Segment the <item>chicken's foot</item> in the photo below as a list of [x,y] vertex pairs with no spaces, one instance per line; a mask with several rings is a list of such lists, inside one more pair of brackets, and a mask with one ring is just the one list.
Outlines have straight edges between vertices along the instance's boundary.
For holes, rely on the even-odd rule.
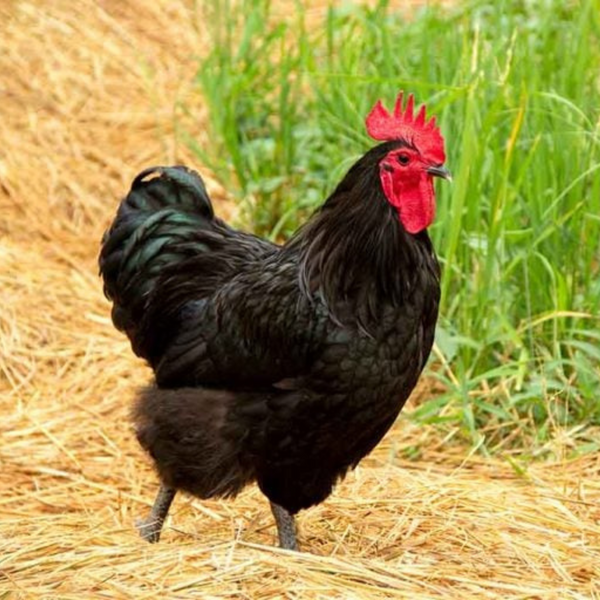
[[297,551],[299,550],[296,536],[296,528],[294,516],[281,506],[271,502],[270,506],[276,522],[278,533],[280,548]]
[[177,490],[161,485],[149,515],[144,519],[140,519],[136,522],[136,526],[142,538],[151,543],[155,543],[159,541],[162,528]]

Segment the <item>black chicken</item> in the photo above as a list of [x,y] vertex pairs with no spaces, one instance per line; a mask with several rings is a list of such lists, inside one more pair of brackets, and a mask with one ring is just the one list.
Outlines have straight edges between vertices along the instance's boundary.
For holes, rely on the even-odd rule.
[[337,481],[371,451],[391,426],[416,383],[431,351],[439,301],[439,269],[427,231],[435,212],[433,176],[450,177],[444,166],[444,143],[434,119],[426,122],[424,106],[416,116],[412,94],[404,110],[400,93],[392,116],[378,102],[367,118],[367,130],[373,138],[383,141],[357,161],[324,204],[288,242],[281,246],[233,229],[216,217],[200,175],[183,167],[155,167],[139,173],[104,239],[99,262],[106,295],[113,301],[112,322],[130,338],[134,352],[148,361],[155,373],[156,385],[141,392],[134,411],[137,438],[154,460],[162,484],[149,517],[139,527],[147,541],[157,541],[176,490],[184,490],[200,498],[231,497],[254,480],[271,503],[282,548],[297,549],[294,514],[326,499]]

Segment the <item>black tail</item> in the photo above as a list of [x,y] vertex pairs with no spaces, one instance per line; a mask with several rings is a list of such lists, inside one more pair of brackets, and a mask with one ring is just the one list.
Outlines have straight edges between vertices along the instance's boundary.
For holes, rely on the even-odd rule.
[[99,260],[100,272],[103,278],[105,295],[113,301],[112,318],[116,327],[128,334],[135,352],[140,354],[140,349],[136,348],[136,330],[143,316],[147,301],[153,290],[159,275],[165,267],[182,261],[198,252],[198,239],[193,235],[200,230],[210,228],[214,218],[213,208],[201,177],[196,172],[181,166],[169,167],[152,167],[141,172],[134,180],[130,191],[120,205],[113,223],[103,238]]

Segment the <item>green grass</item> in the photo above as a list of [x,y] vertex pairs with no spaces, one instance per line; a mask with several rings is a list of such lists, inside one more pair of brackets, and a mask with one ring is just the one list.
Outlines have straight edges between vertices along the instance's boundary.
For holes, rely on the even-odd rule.
[[[242,224],[272,238],[287,238],[323,199],[347,169],[372,144],[364,130],[364,116],[378,97],[391,105],[399,89],[410,91],[437,116],[445,137],[454,184],[438,186],[438,217],[430,231],[443,266],[443,298],[437,340],[439,351],[429,370],[448,390],[418,407],[411,417],[454,429],[486,450],[515,445],[542,448],[558,426],[569,428],[600,424],[600,0],[521,0],[460,2],[454,9],[426,8],[407,20],[382,2],[374,9],[348,5],[328,12],[322,24],[307,26],[300,1],[283,17],[273,13],[265,0],[240,0],[235,12],[226,0],[212,0],[207,18],[213,37],[212,52],[201,62],[197,81],[210,109],[211,145],[195,150],[243,204]],[[587,439],[581,434],[582,449],[600,447]]]

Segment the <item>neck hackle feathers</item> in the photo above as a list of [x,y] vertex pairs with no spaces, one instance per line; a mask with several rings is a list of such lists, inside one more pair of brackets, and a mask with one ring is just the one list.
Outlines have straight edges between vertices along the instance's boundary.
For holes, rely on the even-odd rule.
[[402,90],[398,95],[392,115],[387,111],[380,100],[375,105],[366,118],[366,126],[369,136],[378,141],[389,141],[401,139],[415,146],[421,154],[434,164],[443,164],[445,161],[444,140],[436,123],[435,117],[426,121],[426,106],[422,105],[418,113],[414,117],[414,94],[409,94],[405,109],[403,111],[403,100],[404,94]]

